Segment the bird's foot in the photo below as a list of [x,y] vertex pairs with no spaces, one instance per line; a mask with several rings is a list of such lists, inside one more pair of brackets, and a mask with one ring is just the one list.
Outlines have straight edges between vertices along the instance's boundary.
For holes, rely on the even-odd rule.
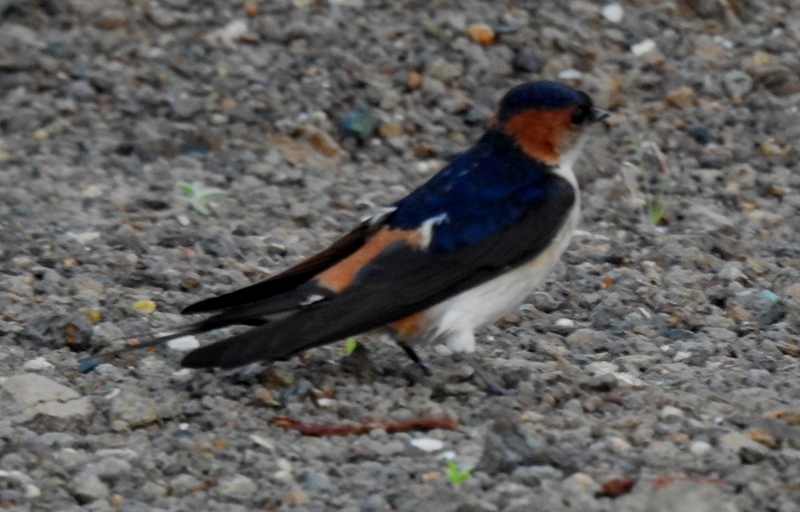
[[409,358],[418,366],[425,376],[429,377],[433,375],[429,365],[424,361],[420,357],[412,347],[403,341],[397,341],[398,346],[402,349]]

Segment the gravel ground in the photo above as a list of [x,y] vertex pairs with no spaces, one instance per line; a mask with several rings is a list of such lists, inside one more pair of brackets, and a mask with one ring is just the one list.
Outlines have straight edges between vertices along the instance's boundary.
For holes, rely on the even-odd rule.
[[[800,511],[800,245],[797,105],[800,99],[800,3],[784,0],[624,2],[621,13],[601,2],[296,0],[1,0],[0,16],[0,507],[13,511],[304,510],[451,512],[496,511]],[[436,375],[425,379],[391,342],[368,342],[372,364],[346,353],[342,342],[270,367],[218,373],[179,369],[180,347],[128,355],[83,374],[76,367],[89,353],[158,328],[178,326],[181,306],[263,278],[321,249],[372,209],[403,196],[479,136],[499,95],[518,82],[554,78],[580,86],[615,114],[597,131],[578,167],[585,203],[581,232],[549,281],[516,313],[479,333],[485,362],[517,395],[486,396],[469,367],[432,350],[422,351]],[[457,429],[308,438],[268,422],[277,415],[311,423],[345,425],[439,415],[458,421]],[[222,189],[205,217],[179,198],[178,181]],[[458,487],[445,474],[447,455],[472,474]]]

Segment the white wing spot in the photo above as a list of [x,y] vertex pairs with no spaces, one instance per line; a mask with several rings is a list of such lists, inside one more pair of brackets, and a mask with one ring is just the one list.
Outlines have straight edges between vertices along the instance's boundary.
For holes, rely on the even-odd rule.
[[438,225],[449,220],[448,213],[442,213],[438,215],[428,219],[422,223],[418,231],[421,236],[421,240],[420,247],[423,249],[427,249],[432,239],[433,231],[434,226]]
[[298,304],[302,307],[305,307],[325,299],[326,298],[322,295],[316,294],[308,296],[308,297],[303,301]]

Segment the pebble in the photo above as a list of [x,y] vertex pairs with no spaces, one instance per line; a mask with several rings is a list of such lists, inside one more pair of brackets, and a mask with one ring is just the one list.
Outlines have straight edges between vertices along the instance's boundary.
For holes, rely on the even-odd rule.
[[658,49],[655,41],[651,39],[646,39],[642,41],[631,46],[631,51],[635,56],[640,57],[650,53],[654,52]]
[[221,479],[217,486],[218,491],[221,496],[241,502],[247,502],[253,497],[258,490],[258,485],[250,478],[241,474],[237,474],[232,476]]
[[94,502],[94,501],[106,498],[110,495],[109,487],[96,475],[91,473],[81,472],[72,479],[69,490],[79,502],[85,504]]
[[707,453],[713,449],[712,445],[705,441],[692,441],[689,446],[689,451],[693,454],[699,456],[703,455]]
[[194,336],[190,335],[188,336],[184,336],[170,340],[167,344],[170,349],[181,352],[184,352],[196,349],[200,346],[200,341]]
[[623,20],[624,14],[624,10],[622,6],[618,3],[609,3],[604,6],[601,11],[604,18],[608,21],[612,23],[619,23]]
[[444,448],[444,444],[441,440],[429,438],[417,438],[409,440],[409,444],[425,452],[433,452],[441,450]]
[[158,421],[159,417],[156,402],[152,399],[137,392],[125,390],[112,398],[110,408],[110,419],[121,427],[133,429],[143,427]]
[[93,412],[94,408],[88,397],[83,397],[74,390],[45,377],[30,373],[8,377],[2,384],[2,388],[14,401],[35,413],[61,418],[80,417],[87,416]]
[[306,491],[299,487],[292,487],[290,490],[283,494],[281,500],[286,506],[293,507],[306,504],[310,501],[310,497]]

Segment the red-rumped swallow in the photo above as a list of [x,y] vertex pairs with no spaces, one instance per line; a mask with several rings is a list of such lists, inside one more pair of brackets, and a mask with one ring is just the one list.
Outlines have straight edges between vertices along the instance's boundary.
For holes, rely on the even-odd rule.
[[281,360],[306,350],[382,327],[388,327],[409,355],[418,360],[407,343],[421,339],[444,343],[453,352],[474,352],[476,344],[475,330],[513,310],[544,280],[568,246],[579,219],[579,191],[573,170],[587,127],[606,117],[609,113],[594,107],[589,95],[559,83],[543,81],[521,84],[503,96],[492,125],[474,146],[458,156],[422,186],[365,221],[327,249],[265,281],[187,306],[183,314],[214,313],[208,318],[143,342],[138,347],[158,344],[174,338],[241,324],[252,328],[218,342],[195,349],[183,358],[181,365],[193,368],[217,367],[230,368],[255,362]]

